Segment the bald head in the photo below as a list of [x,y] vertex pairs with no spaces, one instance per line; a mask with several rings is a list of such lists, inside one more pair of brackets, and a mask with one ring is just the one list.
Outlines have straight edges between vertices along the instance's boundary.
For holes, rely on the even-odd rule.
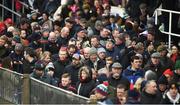
[[57,38],[55,32],[50,32],[49,35],[48,40],[52,42],[55,42]]

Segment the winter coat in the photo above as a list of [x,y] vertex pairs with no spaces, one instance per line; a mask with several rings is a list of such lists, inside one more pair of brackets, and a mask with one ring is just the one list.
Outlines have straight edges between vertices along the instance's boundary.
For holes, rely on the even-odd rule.
[[115,79],[112,75],[108,78],[109,85],[115,88],[116,88],[118,84],[124,84],[125,85],[128,90],[130,86],[130,83],[127,78],[121,75],[120,74],[119,79]]
[[131,69],[131,66],[128,67],[128,68],[123,71],[123,76],[127,78],[129,81],[130,83],[132,79],[133,81],[134,85],[136,81],[136,80],[141,77],[142,79],[144,76],[144,70],[139,69],[135,71]]
[[98,104],[102,105],[106,105],[113,104],[112,100],[111,100],[107,98],[103,99],[96,101],[101,103]]
[[155,95],[150,94],[144,91],[141,93],[140,99],[140,103],[143,104],[159,104],[161,100],[161,94],[157,92]]
[[[97,63],[97,70],[101,69],[101,68],[105,67],[105,62],[102,60],[98,60]],[[89,58],[86,62],[85,60],[85,65],[91,68],[95,68],[94,67],[93,61],[92,63],[90,59]]]
[[88,97],[89,99],[91,91],[96,87],[96,84],[94,80],[92,80],[92,72],[89,67],[89,70],[84,71],[87,73],[88,77],[84,80],[82,82],[81,77],[81,75],[80,75],[82,71],[81,69],[79,72],[79,80],[76,85],[77,94],[80,95],[85,96],[83,97]]
[[106,55],[112,57],[113,58],[113,62],[114,61],[120,62],[121,58],[121,54],[119,49],[113,48],[113,50],[112,51],[108,50],[106,50]]
[[[24,73],[23,68],[23,64],[19,63],[22,62],[23,62],[24,58],[23,54],[21,54],[19,55],[14,52],[12,52],[9,56],[11,57],[13,65],[13,70],[19,73],[23,73],[22,74]],[[17,62],[17,63],[16,64],[16,62]]]
[[145,66],[144,69],[145,71],[150,70],[151,70],[156,73],[158,78],[161,77],[161,76],[165,70],[165,69],[161,63],[160,62],[157,66],[151,63],[153,62],[149,61]]
[[26,60],[23,61],[23,68],[24,74],[29,74],[33,72],[34,66],[36,62],[35,58],[34,60],[30,62]]
[[70,92],[76,93],[76,88],[71,85],[70,85],[66,87],[62,86],[61,82],[59,85],[59,87],[65,90],[72,91]]
[[79,70],[81,66],[82,65],[77,65],[79,66],[75,65],[69,64],[71,65],[67,65],[65,68],[65,72],[70,74],[71,76],[71,84],[75,86],[78,81],[78,76]]
[[35,73],[37,72],[35,71],[31,73],[30,76],[31,77],[35,78],[36,79],[46,83],[51,84],[51,78],[45,73],[44,72],[43,76],[39,76]]
[[55,71],[54,74],[56,78],[61,78],[62,74],[66,71],[64,71],[66,66],[71,62],[67,59],[67,60],[63,62],[63,61],[58,60],[53,63],[54,67],[55,67]]
[[175,99],[171,98],[171,97],[168,91],[163,97],[161,101],[161,104],[171,104],[175,105],[176,104],[180,104],[180,94],[179,93],[177,94]]
[[48,43],[46,47],[46,50],[51,52],[52,56],[54,54],[58,54],[60,47],[58,43],[57,42],[53,43],[49,41],[48,42]]

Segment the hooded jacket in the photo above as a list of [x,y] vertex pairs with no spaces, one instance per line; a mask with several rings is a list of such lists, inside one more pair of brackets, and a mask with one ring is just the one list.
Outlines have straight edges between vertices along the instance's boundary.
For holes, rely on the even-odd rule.
[[[82,67],[79,71],[79,80],[76,85],[77,94],[80,95],[84,96],[89,98],[90,96],[91,91],[96,87],[94,80],[92,80],[92,72],[90,68],[86,66]],[[85,71],[87,75],[87,78],[84,80],[82,80],[81,73],[83,71]]]

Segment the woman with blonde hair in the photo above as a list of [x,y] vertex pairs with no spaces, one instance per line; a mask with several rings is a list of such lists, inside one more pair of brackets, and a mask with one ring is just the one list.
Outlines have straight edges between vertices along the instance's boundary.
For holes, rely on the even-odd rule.
[[51,62],[51,53],[48,51],[44,51],[40,56],[40,60],[43,61],[44,64],[46,65]]

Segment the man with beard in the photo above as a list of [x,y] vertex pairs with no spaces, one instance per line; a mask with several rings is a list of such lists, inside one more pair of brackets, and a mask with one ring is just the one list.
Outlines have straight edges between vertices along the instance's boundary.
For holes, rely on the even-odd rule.
[[66,47],[61,47],[59,53],[59,59],[58,59],[53,63],[55,68],[55,70],[54,74],[56,78],[61,78],[61,76],[64,72],[64,69],[69,63],[70,62],[68,58],[67,49]]
[[78,73],[81,66],[82,68],[82,65],[80,61],[81,61],[81,58],[79,54],[75,53],[72,57],[72,61],[71,64],[67,65],[65,68],[65,72],[70,74],[71,78],[71,84],[75,86],[78,80]]
[[32,77],[43,82],[50,84],[51,83],[51,79],[50,78],[44,70],[45,69],[45,65],[40,61],[38,62],[36,62],[35,65],[34,70],[30,75],[30,77]]

